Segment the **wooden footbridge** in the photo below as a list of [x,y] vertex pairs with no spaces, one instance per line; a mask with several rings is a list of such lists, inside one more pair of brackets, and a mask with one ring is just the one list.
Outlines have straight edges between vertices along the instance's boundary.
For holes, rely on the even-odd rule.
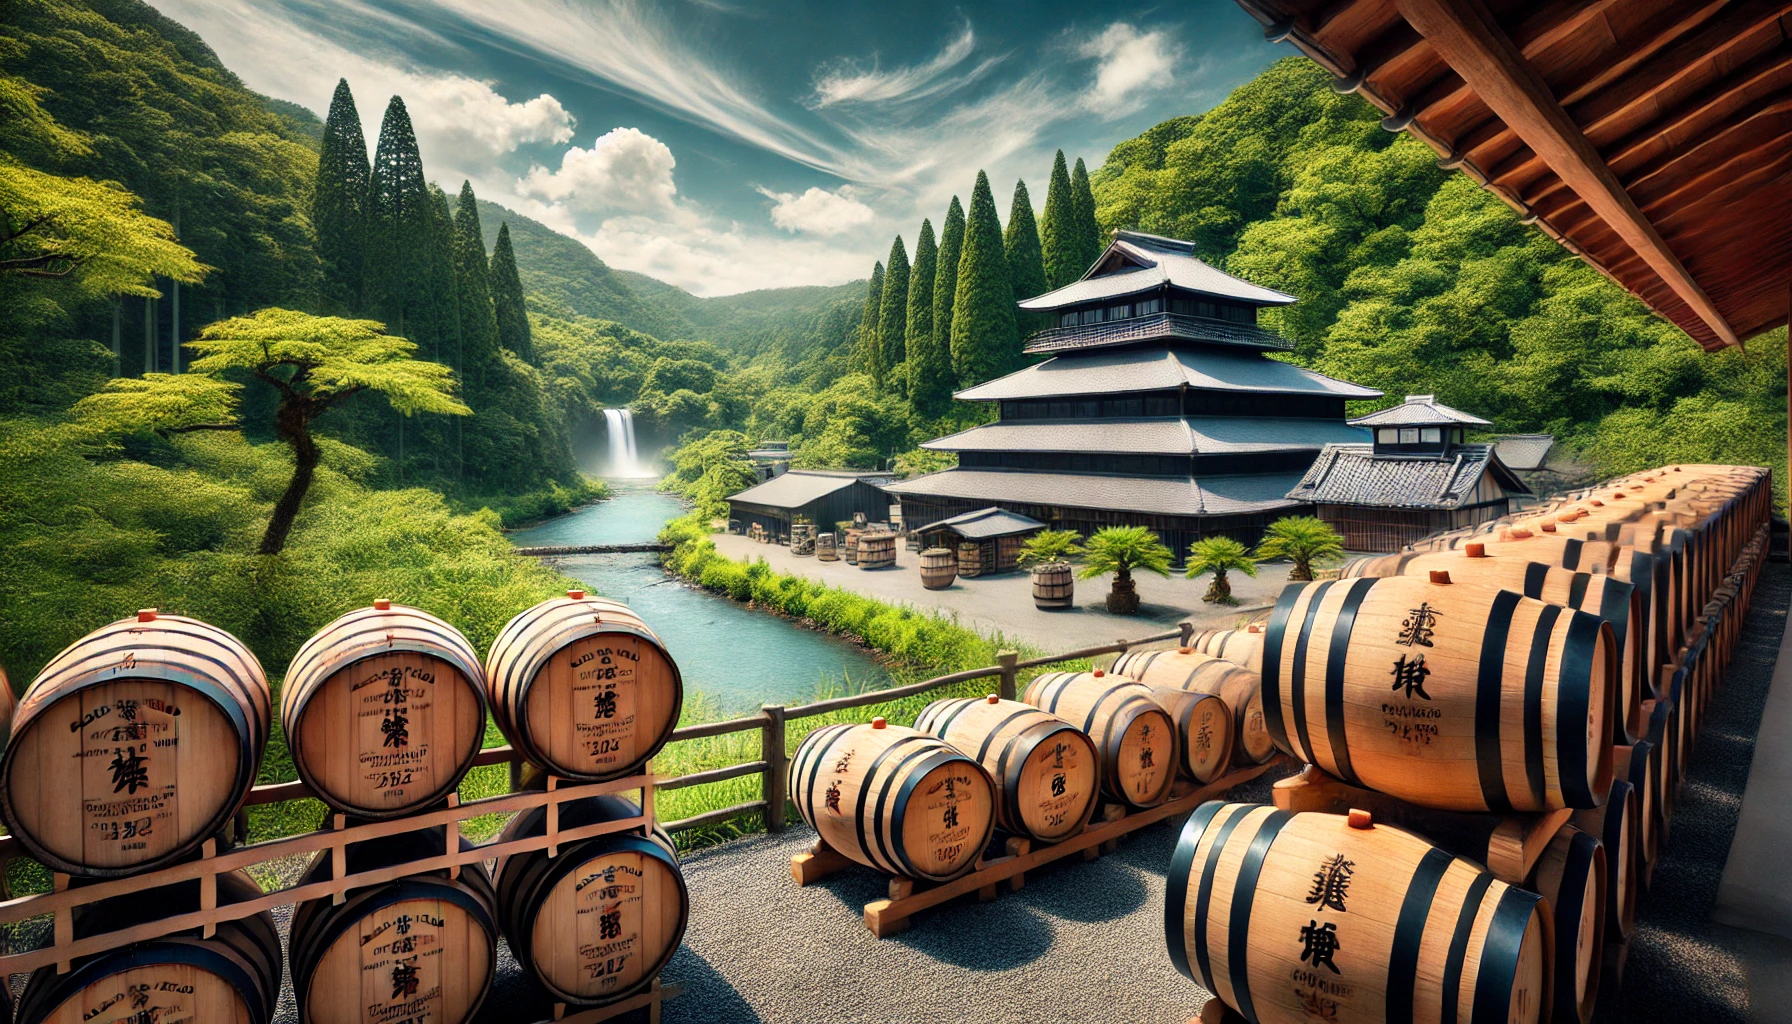
[[520,555],[540,557],[593,554],[622,553],[660,553],[672,551],[672,545],[654,542],[637,543],[518,547],[513,550]]

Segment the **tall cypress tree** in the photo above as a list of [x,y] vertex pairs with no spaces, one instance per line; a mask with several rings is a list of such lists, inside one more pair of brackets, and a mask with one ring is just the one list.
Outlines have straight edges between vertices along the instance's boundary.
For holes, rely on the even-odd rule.
[[490,258],[489,272],[499,343],[526,362],[533,364],[535,360],[532,344],[532,331],[527,315],[523,289],[513,250],[507,223],[502,224]]
[[461,377],[463,387],[468,387],[467,370],[473,365],[465,349],[460,327],[458,284],[456,276],[454,251],[456,231],[450,201],[443,190],[431,183],[428,187],[432,219],[425,278],[429,307],[435,314],[433,320],[434,342],[440,361],[449,361]]
[[1055,289],[1077,280],[1088,267],[1080,261],[1084,248],[1076,237],[1076,216],[1071,183],[1063,151],[1059,150],[1056,154],[1051,174],[1046,202],[1040,226],[1043,265],[1048,288]]
[[[498,354],[499,334],[493,301],[492,286],[475,195],[468,182],[464,180],[453,217],[452,261],[458,305],[460,334],[464,353],[465,375],[483,390],[488,376],[501,361]],[[469,393],[470,398],[483,397]]]
[[[1004,233],[1004,252],[1009,265],[1013,295],[1017,302],[1043,294],[1049,290],[1043,264],[1041,245],[1027,187],[1022,179],[1017,184],[1013,197],[1009,222]],[[1018,332],[1023,338],[1038,328],[1040,315],[1016,310]]]
[[912,406],[923,415],[931,418],[941,415],[949,404],[952,383],[949,353],[938,341],[938,333],[934,328],[934,287],[937,274],[938,253],[931,221],[924,219],[918,238],[911,275],[906,324],[906,342],[908,395]]
[[958,267],[961,256],[965,227],[964,213],[958,197],[953,195],[942,228],[934,287],[933,326],[936,344],[945,363],[944,380],[942,386],[949,394],[956,381],[955,371],[952,367],[951,333],[956,295]]
[[880,312],[885,273],[882,261],[876,263],[868,284],[868,291],[849,364],[854,371],[875,374],[879,356],[877,350],[880,339]]
[[[890,371],[901,363],[906,355],[905,337],[910,275],[910,265],[902,238],[898,235],[894,240],[886,266],[879,307],[878,358],[874,375],[880,387],[889,382]],[[906,387],[905,377],[898,386]]]
[[1071,177],[1071,194],[1073,202],[1075,243],[1081,252],[1080,266],[1085,270],[1100,256],[1104,249],[1095,215],[1095,206],[1088,174],[1083,159],[1077,158]]
[[414,132],[401,97],[393,96],[385,113],[369,182],[362,307],[367,315],[385,323],[390,334],[406,337],[420,345],[423,356],[434,361],[439,355],[429,283],[435,232],[435,211],[423,173]]
[[1001,227],[986,173],[980,171],[973,191],[959,264],[951,334],[951,353],[958,386],[968,387],[1000,376],[1018,362],[1017,330],[1011,277],[1004,250]]
[[362,310],[362,282],[366,240],[370,167],[360,119],[347,79],[339,79],[324,127],[313,199],[312,217],[322,269],[322,285],[325,310],[357,316]]

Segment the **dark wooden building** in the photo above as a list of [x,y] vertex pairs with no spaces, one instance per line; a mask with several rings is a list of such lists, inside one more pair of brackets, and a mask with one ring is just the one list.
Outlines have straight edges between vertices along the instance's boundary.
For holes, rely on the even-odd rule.
[[1109,525],[1143,525],[1155,531],[1182,559],[1189,544],[1205,536],[1228,535],[1253,544],[1269,521],[1310,508],[1286,497],[1325,445],[1368,440],[1368,432],[1345,423],[1345,402],[1382,394],[1267,357],[1293,345],[1256,323],[1259,308],[1291,304],[1295,298],[1224,273],[1195,258],[1190,243],[1130,232],[1119,232],[1082,280],[1019,304],[1023,310],[1050,315],[1052,326],[1030,337],[1025,352],[1050,359],[957,393],[957,399],[994,404],[998,421],[924,444],[926,448],[957,453],[959,466],[892,485],[910,530],[994,505],[1085,536]]
[[1357,551],[1395,551],[1433,532],[1471,526],[1508,514],[1516,497],[1532,497],[1530,488],[1502,462],[1493,444],[1464,443],[1465,430],[1492,426],[1486,421],[1437,402],[1432,395],[1413,395],[1398,405],[1349,421],[1372,432],[1372,442],[1327,445],[1287,498],[1314,505],[1318,515],[1340,532],[1347,548]]
[[837,522],[852,520],[857,512],[872,522],[886,520],[891,500],[882,486],[895,478],[889,473],[792,469],[730,496],[729,531],[743,533],[756,523],[778,543],[788,543],[791,524],[799,519],[815,524],[819,533],[834,530]]
[[1018,569],[1020,549],[1025,540],[1045,528],[1045,524],[1030,517],[998,507],[992,506],[933,522],[917,531],[922,547],[948,547],[960,553],[960,564],[963,565],[962,544],[977,544],[980,554],[981,573],[988,574],[1012,571]]

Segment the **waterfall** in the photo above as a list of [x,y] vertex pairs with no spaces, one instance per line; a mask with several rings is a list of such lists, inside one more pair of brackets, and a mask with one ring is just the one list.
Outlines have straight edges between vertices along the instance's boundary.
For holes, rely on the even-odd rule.
[[608,437],[609,471],[606,475],[625,478],[649,477],[656,475],[650,468],[641,466],[638,459],[632,412],[627,409],[607,408],[603,410],[606,420]]

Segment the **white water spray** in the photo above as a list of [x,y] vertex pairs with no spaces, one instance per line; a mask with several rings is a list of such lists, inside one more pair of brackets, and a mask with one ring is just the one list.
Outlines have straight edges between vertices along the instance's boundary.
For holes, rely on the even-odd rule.
[[652,469],[639,465],[632,414],[628,409],[607,408],[603,410],[607,425],[609,461],[609,476],[624,478],[642,478],[656,475]]

